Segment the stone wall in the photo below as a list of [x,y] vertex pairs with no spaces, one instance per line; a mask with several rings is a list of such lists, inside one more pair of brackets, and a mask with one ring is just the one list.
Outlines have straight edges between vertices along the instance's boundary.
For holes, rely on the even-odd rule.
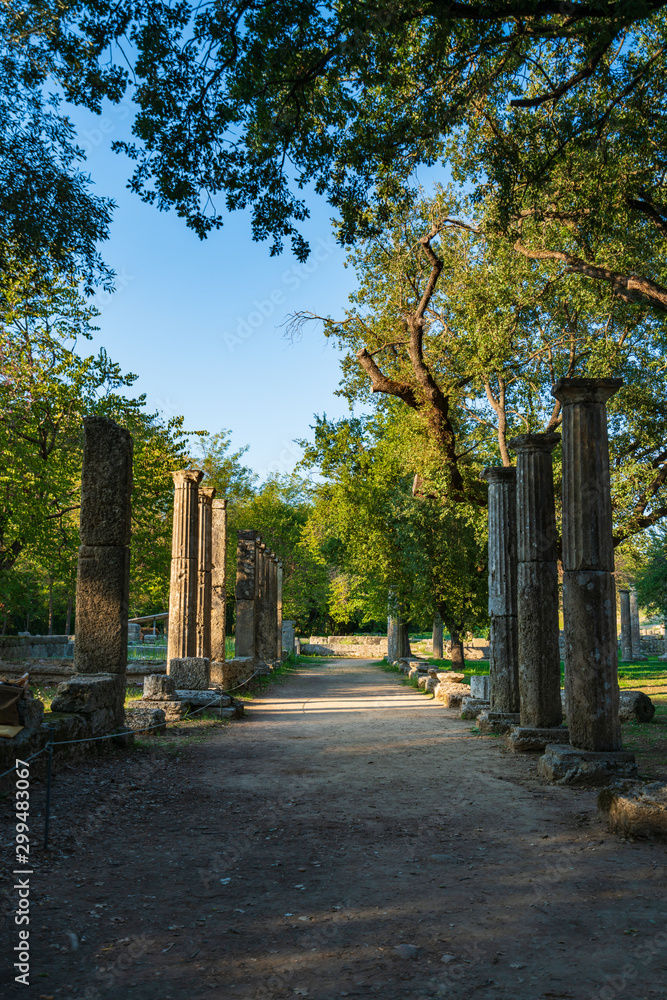
[[36,635],[34,636],[0,636],[0,661],[11,661],[29,659],[49,659],[74,657],[74,636],[62,635]]
[[302,643],[301,648],[302,655],[317,655],[343,657],[354,657],[370,659],[375,658],[380,659],[387,655],[387,636],[370,636],[358,635],[356,636],[333,636],[325,637],[311,636],[308,643]]

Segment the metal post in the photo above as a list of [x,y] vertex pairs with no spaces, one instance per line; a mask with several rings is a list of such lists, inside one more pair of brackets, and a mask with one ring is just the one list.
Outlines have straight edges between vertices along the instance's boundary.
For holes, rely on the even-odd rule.
[[47,777],[46,794],[45,817],[44,840],[44,849],[45,851],[48,847],[50,812],[51,788],[52,774],[53,747],[54,739],[54,730],[53,726],[49,726],[49,741],[47,747]]

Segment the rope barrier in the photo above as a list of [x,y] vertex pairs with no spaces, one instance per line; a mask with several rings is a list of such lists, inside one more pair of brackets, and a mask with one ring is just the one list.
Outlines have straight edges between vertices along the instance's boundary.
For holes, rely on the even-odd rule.
[[[26,760],[21,763],[26,764],[36,757],[45,752],[48,748],[48,742],[42,749],[38,751]],[[18,765],[16,764],[6,771],[0,774],[0,779],[16,770]]]

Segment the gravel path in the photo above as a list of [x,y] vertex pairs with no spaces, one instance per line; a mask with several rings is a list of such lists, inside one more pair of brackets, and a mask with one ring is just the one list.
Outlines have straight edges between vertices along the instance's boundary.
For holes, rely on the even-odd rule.
[[[468,723],[367,661],[333,661],[303,670],[251,703],[247,720],[229,725],[210,741],[171,760],[159,754],[138,765],[136,753],[67,769],[55,781],[54,858],[36,860],[31,928],[33,955],[30,990],[10,984],[12,994],[41,998],[82,997],[86,1000],[169,1000],[372,997],[394,1000],[440,997],[458,1000],[547,1000],[640,1000],[667,997],[666,849],[663,845],[624,842],[606,832],[597,817],[594,793],[539,785],[533,757],[509,755],[498,738],[474,736]],[[10,913],[8,942],[16,944]]]

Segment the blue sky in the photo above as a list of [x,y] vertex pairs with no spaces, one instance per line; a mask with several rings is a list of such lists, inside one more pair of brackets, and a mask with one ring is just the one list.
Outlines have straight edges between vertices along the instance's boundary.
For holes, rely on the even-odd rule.
[[269,471],[290,471],[300,453],[292,439],[310,436],[309,425],[315,412],[335,417],[348,414],[348,402],[333,395],[340,377],[337,350],[324,337],[319,326],[309,324],[300,343],[289,343],[280,327],[289,314],[300,309],[341,316],[355,276],[343,267],[344,255],[331,236],[330,209],[323,200],[312,196],[311,219],[304,230],[313,250],[307,265],[301,265],[286,251],[280,258],[269,257],[269,243],[253,243],[248,213],[232,213],[223,229],[202,242],[174,213],[161,213],[125,189],[132,164],[110,150],[111,141],[129,136],[131,116],[129,104],[107,109],[100,118],[77,109],[71,112],[97,193],[117,201],[110,238],[101,248],[105,260],[117,271],[116,294],[99,293],[95,302],[101,312],[94,347],[104,346],[113,360],[139,376],[134,388],[146,394],[149,407],[169,415],[184,414],[188,430],[231,430],[233,447],[251,446],[245,460],[263,478]]

